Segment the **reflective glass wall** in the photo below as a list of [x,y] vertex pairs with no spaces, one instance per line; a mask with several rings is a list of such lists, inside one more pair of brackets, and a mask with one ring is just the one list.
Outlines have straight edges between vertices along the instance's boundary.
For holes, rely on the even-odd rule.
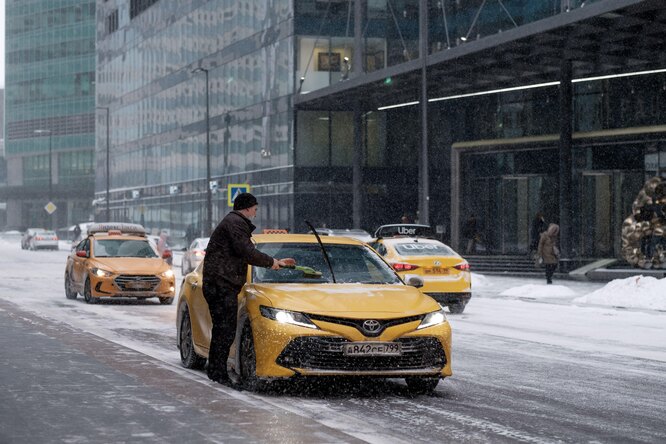
[[[183,237],[188,226],[193,225],[199,233],[203,232],[207,187],[206,166],[209,158],[213,185],[213,224],[228,213],[227,184],[248,183],[261,204],[256,223],[259,228],[290,228],[293,185],[292,120],[289,98],[293,83],[293,39],[291,35],[292,12],[289,0],[239,2],[231,0],[209,0],[156,1],[133,15],[126,0],[99,0],[98,5],[98,46],[97,97],[99,109],[97,120],[98,171],[104,171],[106,158],[106,108],[109,112],[110,205],[112,218],[143,223],[152,231],[169,230],[173,239]],[[97,212],[103,212],[107,178],[101,173],[96,184],[96,194],[101,203]],[[206,117],[208,112],[210,144],[206,144]]]
[[[474,214],[482,228],[483,241],[477,253],[490,254],[520,254],[528,252],[530,240],[530,222],[538,211],[551,223],[559,220],[559,177],[557,88],[548,87],[539,89],[484,96],[458,101],[441,106],[441,112],[451,120],[451,135],[461,153],[459,178],[461,191],[459,228]],[[572,186],[573,230],[572,252],[579,257],[619,257],[621,223],[631,212],[631,204],[647,178],[663,174],[666,143],[663,124],[666,120],[666,76],[664,73],[575,83],[573,101],[574,117]]]
[[[95,0],[6,0],[6,89],[5,106],[8,203],[8,226],[19,228],[30,226],[48,226],[54,229],[87,220],[91,213],[93,192],[94,111],[95,33]],[[51,217],[43,208],[50,199],[58,209]]]
[[[294,0],[295,16],[295,33],[299,36],[296,44],[297,64],[296,80],[302,94],[348,79],[352,66],[354,47],[354,25],[356,18],[354,10],[354,1]],[[504,31],[578,8],[600,0],[509,0],[495,1],[473,0],[427,0],[428,13],[429,53],[439,52],[472,41],[494,36]],[[419,0],[368,0],[362,2],[361,34],[362,48],[362,72],[370,72],[410,61],[419,58]]]

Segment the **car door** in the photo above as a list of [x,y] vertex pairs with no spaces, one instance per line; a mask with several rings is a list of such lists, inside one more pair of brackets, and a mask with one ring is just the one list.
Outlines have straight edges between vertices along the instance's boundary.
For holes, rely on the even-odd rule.
[[199,266],[194,272],[187,275],[183,285],[189,286],[190,296],[190,306],[192,333],[194,343],[198,346],[208,350],[210,345],[212,324],[208,305],[203,295],[202,286],[203,283],[202,278],[203,266]]
[[[85,239],[76,246],[72,259],[73,263],[71,272],[72,282],[77,291],[82,292],[84,283],[87,276],[86,265],[90,251],[89,240]],[[87,257],[81,257],[77,256],[77,252],[84,251]]]

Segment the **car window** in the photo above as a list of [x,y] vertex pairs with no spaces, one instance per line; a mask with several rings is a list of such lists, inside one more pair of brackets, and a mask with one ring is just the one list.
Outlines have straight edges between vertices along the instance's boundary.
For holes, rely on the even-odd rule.
[[371,245],[379,254],[383,256],[387,254],[387,250],[386,246],[381,243],[377,242],[373,243]]
[[394,247],[399,254],[405,256],[456,256],[457,254],[450,248],[444,244],[424,243],[419,243],[414,242],[410,243],[403,243],[395,244]]
[[116,239],[95,239],[93,246],[93,250],[95,257],[130,257],[153,258],[158,257],[154,250],[146,240]]
[[[328,244],[324,247],[328,253],[337,283],[349,283],[354,282],[371,284],[395,284],[401,282],[393,270],[375,253],[369,248],[359,245],[344,245]],[[322,273],[320,278],[306,277],[302,271],[289,269],[273,270],[257,267],[253,267],[253,282],[285,282],[320,283],[333,282],[331,274],[319,245],[307,243],[269,243],[256,246],[259,250],[274,257],[285,258],[290,257],[296,260],[297,265],[309,267]]]

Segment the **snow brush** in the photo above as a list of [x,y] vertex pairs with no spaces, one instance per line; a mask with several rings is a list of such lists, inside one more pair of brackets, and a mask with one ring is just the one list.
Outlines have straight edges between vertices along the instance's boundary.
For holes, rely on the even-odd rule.
[[283,259],[281,260],[287,264],[281,268],[287,269],[291,269],[301,271],[306,278],[321,278],[323,274],[319,271],[317,271],[310,267],[297,265],[294,259],[289,258],[287,259]]

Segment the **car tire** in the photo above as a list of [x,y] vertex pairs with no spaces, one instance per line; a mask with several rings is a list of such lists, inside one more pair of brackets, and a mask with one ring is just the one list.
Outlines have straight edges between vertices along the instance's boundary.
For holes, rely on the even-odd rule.
[[183,312],[179,332],[179,346],[182,365],[186,368],[200,370],[204,368],[206,362],[205,358],[198,355],[194,348],[192,337],[192,329],[189,311],[186,307]]
[[85,302],[89,304],[96,304],[97,300],[97,299],[92,296],[90,279],[86,279],[86,281],[84,285],[84,292],[83,294]]
[[65,294],[67,299],[76,299],[78,295],[78,293],[72,289],[72,285],[69,273],[66,273],[65,278]]
[[244,325],[239,346],[240,350],[240,373],[241,385],[247,390],[253,392],[260,391],[265,388],[265,384],[257,377],[256,370],[256,354],[251,326],[248,320]]
[[434,391],[439,382],[440,377],[409,377],[405,379],[409,392],[416,395],[430,394]]
[[170,297],[159,297],[160,304],[163,305],[171,305],[173,302],[174,298]]
[[456,304],[452,304],[448,305],[448,306],[450,313],[454,314],[458,314],[463,313],[465,308],[465,304],[463,303],[454,303]]

